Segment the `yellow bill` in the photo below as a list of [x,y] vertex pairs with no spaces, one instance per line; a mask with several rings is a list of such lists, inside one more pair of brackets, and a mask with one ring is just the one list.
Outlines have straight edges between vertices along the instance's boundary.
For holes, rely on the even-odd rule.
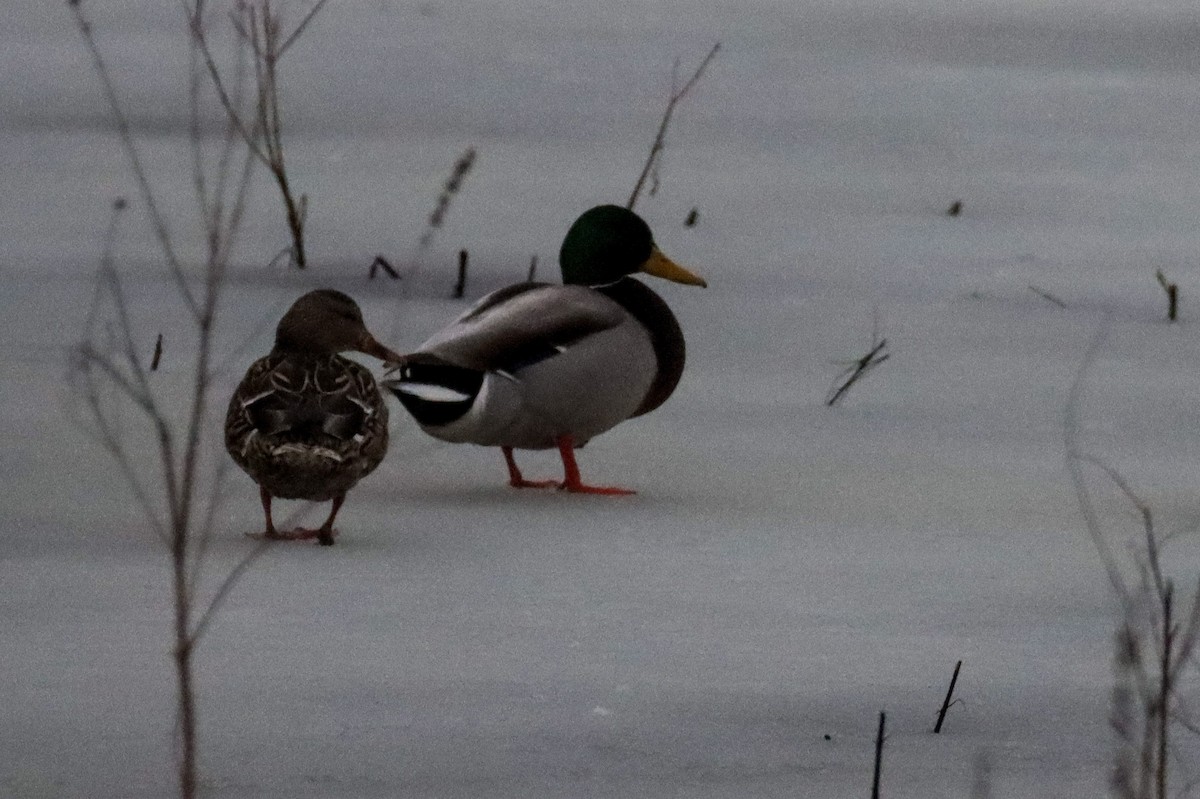
[[642,272],[677,283],[707,287],[707,281],[672,261],[655,246],[652,250],[651,255],[641,267]]

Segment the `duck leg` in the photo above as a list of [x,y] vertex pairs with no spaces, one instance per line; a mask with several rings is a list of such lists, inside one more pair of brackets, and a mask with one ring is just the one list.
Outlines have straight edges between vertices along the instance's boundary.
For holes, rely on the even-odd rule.
[[289,536],[279,533],[273,524],[272,511],[272,497],[265,488],[260,486],[260,498],[265,517],[266,527],[262,537],[272,540],[282,540],[288,538]]
[[333,528],[334,520],[346,497],[346,493],[341,493],[333,498],[331,512],[327,519],[317,531],[318,543],[323,546],[333,546],[336,532]]
[[509,474],[509,485],[516,488],[538,488],[557,487],[561,484],[554,480],[534,481],[525,479],[515,461],[512,447],[502,445],[501,449],[505,459]]
[[564,480],[560,485],[561,489],[575,493],[585,493],[617,496],[635,494],[634,490],[617,487],[597,486],[587,485],[582,482],[578,466],[574,456],[574,443],[571,435],[561,435],[556,440],[564,468]]
[[296,540],[303,540],[315,538],[321,546],[332,546],[337,533],[333,528],[335,518],[346,498],[346,494],[342,493],[335,496],[332,501],[331,512],[323,524],[317,529],[298,528],[286,537]]
[[[321,545],[328,546],[333,544],[336,532],[333,528],[333,522],[346,497],[344,493],[334,497],[331,513],[325,522],[316,530],[300,528],[287,532],[279,532],[273,523],[272,510],[272,495],[264,488],[260,487],[260,498],[263,508],[267,527],[261,537],[270,540],[304,540],[316,538]],[[252,537],[259,536],[248,534]]]

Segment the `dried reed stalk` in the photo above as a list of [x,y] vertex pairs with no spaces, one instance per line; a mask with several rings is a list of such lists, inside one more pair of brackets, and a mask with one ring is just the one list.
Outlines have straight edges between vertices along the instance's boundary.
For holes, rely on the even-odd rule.
[[454,164],[450,175],[445,182],[433,210],[428,218],[426,227],[419,240],[418,247],[418,253],[423,252],[428,249],[436,233],[443,225],[451,203],[453,199],[461,189],[477,158],[477,152],[474,147],[470,147],[460,155]]
[[[203,22],[203,2],[196,2],[187,10],[196,56],[201,59],[232,127],[238,132],[249,151],[268,169],[275,181],[284,209],[291,242],[289,251],[297,268],[306,268],[305,228],[307,212],[307,194],[296,195],[286,166],[283,142],[283,124],[279,99],[279,61],[303,33],[328,0],[317,0],[299,24],[284,36],[281,19],[271,6],[270,0],[240,0],[232,19],[234,27],[252,57],[254,77],[254,113],[251,121],[247,122],[238,94],[230,90],[211,51]],[[239,60],[238,78],[242,74]]]
[[[114,255],[115,232],[128,203],[117,199],[107,228],[93,301],[80,343],[74,348],[69,378],[90,420],[95,437],[113,458],[152,530],[170,552],[173,626],[173,661],[177,681],[178,791],[186,799],[196,796],[198,780],[197,700],[194,683],[194,652],[222,603],[253,561],[265,551],[266,541],[250,550],[206,596],[201,594],[202,575],[229,464],[223,453],[209,459],[205,444],[211,439],[210,398],[215,374],[214,351],[218,307],[226,282],[232,249],[241,225],[254,165],[260,159],[284,175],[274,65],[315,13],[283,41],[265,3],[259,34],[242,36],[235,58],[239,66],[254,56],[258,102],[248,118],[241,112],[246,70],[235,66],[233,83],[227,86],[221,79],[205,38],[205,0],[183,0],[189,56],[187,116],[190,166],[195,206],[204,235],[203,260],[196,266],[187,265],[180,256],[105,57],[96,42],[93,26],[77,0],[68,3],[91,59],[157,243],[178,295],[188,310],[188,326],[174,333],[175,353],[194,349],[186,407],[180,409],[165,399],[151,374],[161,354],[157,351],[147,369],[135,343],[147,339],[136,326],[124,280]],[[201,122],[206,71],[229,118],[214,159],[205,156]],[[302,213],[300,225],[291,229],[297,242],[301,241]],[[211,472],[207,479],[200,473],[211,459]],[[147,442],[151,453],[150,466],[145,466]],[[137,427],[126,423],[130,411]],[[290,197],[284,186],[285,206]]]
[[[1174,757],[1174,727],[1198,731],[1181,700],[1181,682],[1189,669],[1195,672],[1197,643],[1200,638],[1200,580],[1182,614],[1174,580],[1167,576],[1163,564],[1163,546],[1173,535],[1158,531],[1151,507],[1118,471],[1098,457],[1082,452],[1079,443],[1079,409],[1086,375],[1104,339],[1106,329],[1103,325],[1090,345],[1070,391],[1065,418],[1066,461],[1084,522],[1121,606],[1115,650],[1115,675],[1110,720],[1118,742],[1110,780],[1114,794],[1121,799],[1167,799],[1172,768],[1191,759]],[[1100,471],[1135,511],[1141,525],[1137,536],[1123,547],[1111,547],[1084,472],[1085,465]],[[1118,550],[1130,553],[1126,562],[1117,557]]]
[[690,77],[682,86],[678,86],[678,72],[679,64],[678,59],[673,66],[671,92],[650,149],[648,156],[638,177],[633,190],[626,204],[626,208],[633,210],[648,178],[654,174],[665,148],[666,134],[677,104],[692,90],[720,49],[719,41],[710,50]]

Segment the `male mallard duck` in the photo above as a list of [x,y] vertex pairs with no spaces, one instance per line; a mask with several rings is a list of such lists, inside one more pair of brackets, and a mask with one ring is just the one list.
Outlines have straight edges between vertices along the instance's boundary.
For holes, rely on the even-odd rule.
[[[398,377],[384,382],[427,433],[442,440],[502,447],[512,487],[542,487],[554,485],[573,492],[628,494],[628,489],[585,485],[581,480],[573,449],[623,421],[655,409],[671,395],[681,377],[685,356],[684,337],[674,316],[662,298],[630,275],[640,271],[680,283],[705,286],[705,281],[668,259],[655,245],[648,225],[632,211],[606,204],[583,213],[567,232],[559,256],[563,285],[529,282],[509,286],[488,295],[405,358]],[[521,476],[512,449],[553,449],[559,449],[564,468],[564,481],[530,481]]]
[[[388,411],[372,375],[366,368],[337,354],[351,349],[390,362],[399,362],[400,356],[380,344],[366,329],[359,306],[349,296],[337,291],[325,289],[309,292],[298,299],[279,321],[273,350],[251,366],[230,400],[225,427],[225,445],[233,460],[258,483],[266,521],[266,539],[296,539],[316,537],[322,545],[333,545],[333,522],[350,488],[379,465],[388,447]],[[334,502],[328,518],[317,530],[276,531],[271,517],[272,497]]]

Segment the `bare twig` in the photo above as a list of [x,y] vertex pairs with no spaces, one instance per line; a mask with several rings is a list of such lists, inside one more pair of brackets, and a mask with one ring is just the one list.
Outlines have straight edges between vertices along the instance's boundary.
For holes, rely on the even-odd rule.
[[1114,667],[1114,685],[1110,702],[1111,708],[1110,723],[1117,737],[1118,745],[1109,782],[1117,799],[1134,799],[1140,794],[1134,783],[1139,770],[1137,766],[1140,736],[1136,724],[1135,693],[1135,676],[1140,670],[1140,654],[1136,634],[1127,623],[1121,625],[1115,638]]
[[278,49],[278,56],[282,56],[294,43],[302,34],[316,15],[322,8],[326,4],[327,0],[318,0],[311,9],[301,21]]
[[[319,0],[292,35],[281,39],[279,24],[267,0],[258,7],[240,5],[243,32],[232,84],[224,83],[205,39],[204,0],[181,0],[190,50],[187,113],[194,201],[204,235],[204,261],[186,271],[177,253],[107,66],[79,2],[69,2],[115,121],[116,128],[167,265],[167,272],[188,309],[191,325],[173,337],[173,350],[186,352],[194,340],[187,404],[179,409],[157,392],[148,375],[161,364],[163,335],[159,334],[147,369],[136,345],[147,340],[135,324],[128,294],[112,253],[117,219],[127,203],[118,199],[106,233],[94,298],[81,342],[72,354],[70,378],[86,406],[95,436],[114,459],[151,527],[170,551],[178,731],[180,746],[178,780],[180,797],[194,798],[198,782],[197,700],[194,688],[194,650],[230,592],[262,550],[256,548],[236,564],[208,598],[198,596],[202,567],[214,530],[228,464],[220,454],[214,464],[207,503],[199,496],[211,437],[210,400],[214,375],[214,348],[217,313],[232,250],[243,217],[254,163],[262,159],[280,184],[297,262],[303,264],[303,229],[306,199],[291,195],[284,166],[276,62],[310,22],[325,0]],[[214,164],[205,159],[200,121],[205,97],[201,76],[207,71],[228,120]],[[153,476],[147,475],[145,449],[132,446],[120,419],[124,408],[132,408],[153,453]],[[241,114],[246,48],[252,50],[257,93],[251,117]]]
[[452,298],[461,299],[464,295],[467,281],[469,258],[469,252],[465,249],[461,249],[458,254],[458,265],[457,280],[453,290]]
[[392,280],[400,280],[400,274],[383,255],[377,255],[370,266],[368,272],[368,279],[373,279],[379,269],[382,269]]
[[432,241],[435,234],[443,225],[452,200],[461,189],[466,178],[473,166],[477,157],[477,152],[474,147],[470,147],[459,156],[454,164],[450,175],[444,184],[434,209],[430,214],[425,231],[421,235],[417,248],[419,253],[427,250]]
[[835,386],[826,400],[826,406],[833,406],[846,394],[853,385],[870,371],[890,358],[890,353],[883,352],[887,345],[887,339],[881,339],[865,355],[854,361],[852,365],[837,378],[843,381],[839,384],[835,380]]
[[163,337],[161,333],[158,333],[156,339],[153,354],[150,366],[150,371],[157,371],[160,364],[163,352]]
[[[1104,334],[1104,325],[1091,343],[1070,393],[1065,421],[1065,445],[1068,466],[1084,520],[1123,610],[1117,640],[1115,685],[1112,696],[1112,724],[1119,743],[1111,782],[1115,795],[1124,799],[1167,799],[1173,750],[1172,726],[1186,719],[1179,698],[1179,686],[1183,670],[1193,663],[1200,622],[1200,584],[1182,621],[1178,615],[1176,586],[1163,569],[1162,538],[1157,531],[1151,507],[1118,471],[1097,457],[1082,453],[1078,445],[1078,415],[1083,382]],[[1131,549],[1135,579],[1127,577],[1106,538],[1082,471],[1084,464],[1098,468],[1137,511],[1141,527],[1139,544]]]
[[952,700],[953,694],[963,661],[958,659],[955,667],[943,702],[939,712],[933,732],[936,734],[940,734],[943,723],[949,707],[953,704]]
[[1173,647],[1175,633],[1173,607],[1173,585],[1168,581],[1163,592],[1160,596],[1162,604],[1162,643],[1160,651],[1158,693],[1155,708],[1158,723],[1157,736],[1158,749],[1155,773],[1156,795],[1159,799],[1167,799],[1169,735],[1170,723],[1170,713],[1169,709],[1174,686],[1171,675],[1175,651]]
[[1087,373],[1098,354],[1107,334],[1107,321],[1103,321],[1085,352],[1080,368],[1071,384],[1064,414],[1064,444],[1067,467],[1074,486],[1076,497],[1088,532],[1105,568],[1110,584],[1117,593],[1124,607],[1129,607],[1132,601],[1123,578],[1116,558],[1103,534],[1099,516],[1084,476],[1082,465],[1086,460],[1078,444],[1080,407]]
[[877,317],[872,328],[871,346],[867,353],[860,357],[844,363],[846,367],[835,379],[826,397],[825,403],[827,407],[832,407],[846,395],[852,386],[869,372],[890,358],[890,354],[885,351],[887,347],[887,339],[879,337],[878,329],[879,325]]
[[1032,284],[1028,286],[1029,290],[1060,308],[1066,308],[1068,307],[1067,303],[1051,293]]
[[283,125],[279,103],[278,62],[311,22],[328,0],[318,0],[298,25],[286,38],[282,38],[281,22],[268,0],[258,0],[257,4],[246,2],[239,4],[233,20],[234,28],[252,51],[256,94],[254,122],[249,124],[244,120],[240,100],[229,91],[209,47],[199,11],[189,12],[190,29],[196,51],[200,54],[229,121],[251,151],[273,176],[280,194],[292,243],[290,253],[297,268],[306,268],[305,228],[307,212],[307,195],[294,193],[285,161],[282,135]]
[[665,146],[666,133],[677,104],[691,91],[720,49],[720,42],[714,44],[692,75],[681,87],[676,88],[677,61],[672,76],[672,90],[650,150],[634,188],[626,204],[626,208],[633,209],[643,189],[645,182],[655,169]]
[[80,2],[70,2],[69,6],[91,57],[94,70],[101,81],[103,92],[119,134],[119,138],[138,186],[140,195],[145,203],[159,244],[167,261],[169,272],[186,304],[193,315],[199,315],[199,305],[193,291],[186,281],[182,264],[177,254],[167,225],[149,181],[139,153],[135,146],[129,121],[112,79],[111,73],[94,37],[91,23],[84,14]]
[[211,598],[208,605],[199,616],[192,627],[189,636],[189,643],[193,646],[199,642],[208,628],[215,614],[248,568],[274,543],[268,539],[263,539],[230,570]]
[[883,749],[885,738],[886,713],[881,711],[879,717],[877,733],[875,740],[875,748],[871,797],[874,799],[880,799],[881,793],[881,773]]
[[1168,298],[1168,320],[1172,322],[1176,321],[1178,308],[1178,285],[1173,282],[1169,282],[1161,270],[1156,270],[1156,278],[1159,283],[1166,293]]

